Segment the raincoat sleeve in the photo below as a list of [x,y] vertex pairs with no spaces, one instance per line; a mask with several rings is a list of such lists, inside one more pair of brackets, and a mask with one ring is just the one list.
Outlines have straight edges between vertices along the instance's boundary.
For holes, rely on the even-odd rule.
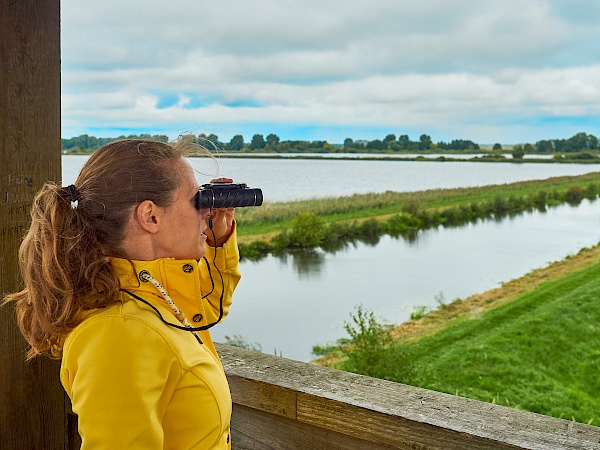
[[208,265],[202,260],[200,265],[201,287],[202,296],[208,296],[204,299],[207,303],[205,310],[207,315],[208,323],[215,322],[219,317],[221,300],[223,308],[223,316],[227,316],[232,300],[232,295],[241,277],[238,266],[240,257],[237,243],[236,230],[235,227],[232,234],[222,247],[213,248],[207,245],[207,251],[205,257]]
[[72,402],[73,412],[79,416],[78,430],[82,438],[82,449],[154,449],[163,448],[164,438],[162,424],[163,417],[172,394],[170,386],[175,386],[182,373],[182,365],[163,334],[145,322],[131,318],[114,315],[91,319],[73,331],[65,344],[61,374],[61,381]]

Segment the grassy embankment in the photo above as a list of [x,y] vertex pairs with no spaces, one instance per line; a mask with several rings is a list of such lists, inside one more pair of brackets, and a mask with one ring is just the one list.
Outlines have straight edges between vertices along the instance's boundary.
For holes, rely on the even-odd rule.
[[[379,356],[367,370],[372,375],[421,387],[594,425],[600,425],[600,303],[600,247],[597,246],[508,283],[499,288],[445,305],[417,320],[409,321],[393,329],[393,343],[384,349],[372,349]],[[351,362],[338,347],[318,363],[347,370]]]
[[441,225],[457,226],[480,218],[496,217],[568,202],[576,203],[584,198],[596,198],[599,192],[600,172],[585,175],[558,177],[548,179],[472,188],[442,189],[406,193],[388,192],[380,194],[359,194],[346,197],[275,203],[266,203],[258,208],[241,208],[236,211],[240,248],[244,256],[255,256],[266,252],[304,246],[314,246],[333,247],[358,238],[368,239],[384,234],[409,236],[419,230]]

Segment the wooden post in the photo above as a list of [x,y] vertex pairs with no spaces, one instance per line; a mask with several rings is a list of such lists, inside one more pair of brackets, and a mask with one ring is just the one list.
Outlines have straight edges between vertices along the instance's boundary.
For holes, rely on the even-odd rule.
[[[60,127],[60,0],[1,0],[0,5],[0,263],[0,294],[14,292],[22,287],[19,277],[17,255],[21,239],[28,227],[31,201],[43,183],[49,180],[59,182],[61,178]],[[0,449],[64,449],[66,445],[66,420],[64,394],[58,378],[59,363],[41,358],[30,363],[25,362],[26,344],[16,325],[13,304],[0,308]]]

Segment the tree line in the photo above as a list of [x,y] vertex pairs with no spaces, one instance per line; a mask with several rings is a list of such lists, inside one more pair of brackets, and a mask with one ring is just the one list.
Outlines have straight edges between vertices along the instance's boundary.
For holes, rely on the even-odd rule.
[[[392,152],[409,151],[413,152],[428,151],[460,151],[469,152],[482,150],[480,145],[470,140],[456,139],[449,142],[440,141],[435,143],[428,134],[422,134],[419,139],[414,141],[406,134],[399,135],[389,134],[382,139],[366,140],[354,140],[349,137],[344,140],[343,144],[332,144],[323,140],[308,141],[302,140],[282,140],[273,132],[265,136],[261,134],[254,134],[250,141],[246,142],[241,134],[234,135],[228,142],[222,142],[216,134],[201,134],[192,136],[195,142],[211,150],[222,150],[236,152],[266,152],[285,153],[338,152]],[[513,156],[519,158],[528,153],[550,153],[563,152],[568,153],[595,150],[599,149],[599,141],[594,135],[581,132],[567,139],[559,139],[541,140],[535,143],[518,144],[512,147]],[[113,138],[101,138],[84,134],[70,139],[62,139],[62,149],[67,152],[80,150],[87,151],[94,150],[112,141],[123,139],[148,139],[163,142],[169,142],[168,135],[156,134],[123,135]],[[494,143],[492,150],[497,151],[503,151],[501,143]]]

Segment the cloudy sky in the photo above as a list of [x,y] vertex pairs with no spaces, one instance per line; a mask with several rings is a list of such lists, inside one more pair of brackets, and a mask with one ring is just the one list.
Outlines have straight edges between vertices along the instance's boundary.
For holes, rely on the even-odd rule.
[[281,139],[325,140],[339,144],[345,139],[381,139],[390,133],[407,134],[415,141],[424,132],[435,140],[470,139],[482,144],[532,142],[549,138],[567,138],[582,130],[600,137],[600,2],[596,0],[215,0],[62,0],[62,135],[66,138],[85,133],[103,137],[146,132],[175,136],[182,132],[215,133],[226,143],[234,134],[242,134],[247,142],[256,133],[277,133]]

